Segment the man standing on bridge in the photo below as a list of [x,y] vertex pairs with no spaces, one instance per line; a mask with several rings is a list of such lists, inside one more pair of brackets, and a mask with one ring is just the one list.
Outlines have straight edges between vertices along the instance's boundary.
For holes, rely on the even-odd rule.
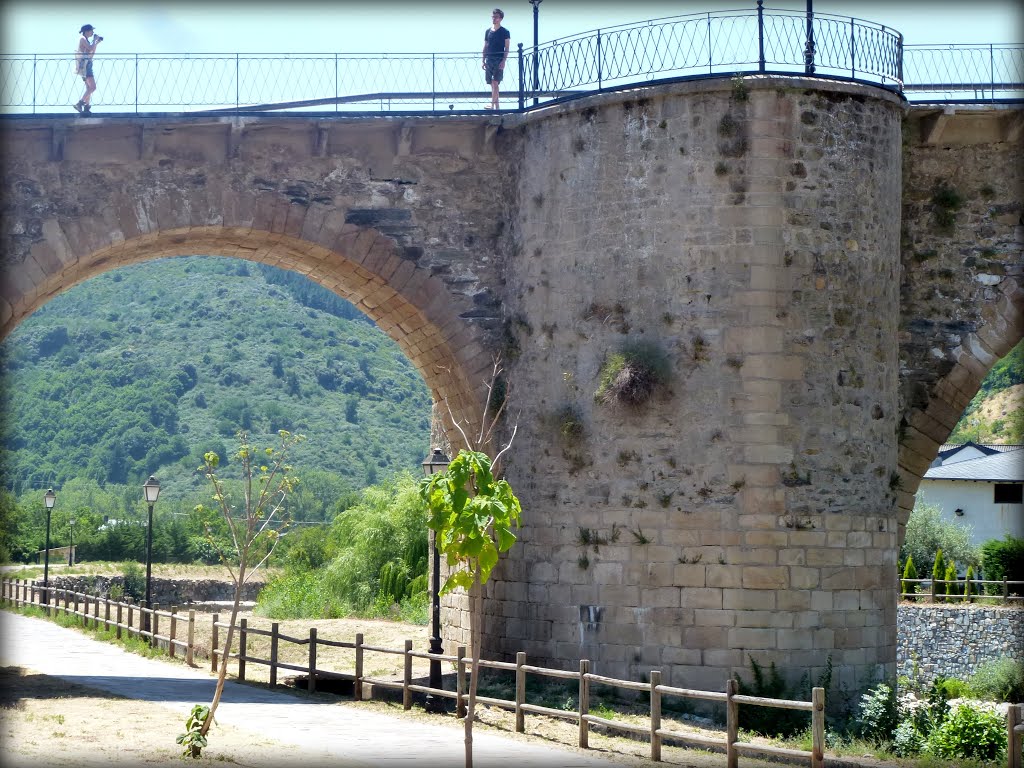
[[499,85],[503,77],[503,72],[508,55],[510,43],[510,32],[501,26],[504,15],[500,9],[495,8],[492,13],[492,27],[485,31],[484,45],[482,53],[483,59],[482,67],[485,72],[485,80],[491,87],[491,103],[484,108],[497,110],[499,103]]
[[[76,53],[76,71],[85,83],[86,89],[82,97],[73,107],[81,114],[90,114],[91,110],[90,103],[91,95],[96,89],[96,85],[93,72],[93,58],[97,45],[104,39],[100,36],[94,34],[94,29],[92,25],[86,24],[79,30],[81,35]],[[88,39],[92,35],[92,42]]]

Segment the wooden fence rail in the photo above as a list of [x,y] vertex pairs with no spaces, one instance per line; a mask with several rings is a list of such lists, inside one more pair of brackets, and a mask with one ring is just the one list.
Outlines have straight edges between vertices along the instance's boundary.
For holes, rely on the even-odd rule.
[[[578,724],[578,745],[588,749],[589,732],[593,725],[649,738],[651,760],[660,761],[663,742],[670,740],[705,748],[718,748],[726,752],[728,768],[737,768],[740,754],[773,755],[808,759],[812,768],[824,768],[825,691],[814,687],[810,702],[765,698],[738,694],[736,680],[728,679],[724,692],[704,691],[661,685],[661,670],[651,670],[649,683],[606,677],[590,671],[590,660],[580,660],[578,671],[529,666],[525,652],[518,652],[514,663],[479,659],[479,667],[512,673],[515,677],[514,700],[477,696],[479,702],[515,712],[516,732],[525,732],[526,714],[568,719]],[[413,650],[411,639],[401,649],[366,645],[361,634],[356,634],[354,642],[320,639],[314,626],[306,639],[282,634],[276,621],[267,629],[250,627],[244,618],[235,626],[239,645],[228,656],[237,663],[237,680],[245,681],[246,663],[269,666],[270,686],[277,686],[279,669],[308,673],[307,690],[315,692],[317,679],[351,680],[355,700],[361,700],[364,683],[402,691],[404,709],[411,709],[414,692],[455,699],[457,717],[466,716],[469,673],[473,661],[460,646],[454,656]],[[49,616],[56,612],[82,617],[83,625],[114,627],[118,638],[124,630],[167,650],[170,657],[183,648],[187,663],[194,666],[195,611],[189,610],[185,620],[174,607],[169,612],[138,605],[50,587],[49,601],[42,602],[43,589],[31,581],[0,579],[0,604],[43,607]],[[796,750],[738,741],[740,705],[809,711],[812,728],[812,750]],[[726,706],[726,736],[714,738],[662,728],[662,704],[669,697],[721,702]],[[649,694],[649,723],[644,726],[590,714],[590,692],[592,684]],[[527,675],[577,681],[578,706],[576,711],[556,709],[526,702]],[[412,682],[413,658],[451,662],[456,668],[455,691],[438,689]],[[402,680],[364,676],[363,658],[369,652],[403,656]],[[353,671],[324,670],[317,667],[317,646],[352,649],[354,658]],[[222,653],[219,631],[231,628],[215,613],[211,618],[210,670],[216,672]],[[281,661],[281,643],[308,647],[308,664],[300,665]],[[269,637],[269,659],[249,655],[249,636]],[[178,622],[187,620],[187,641],[177,638]],[[160,618],[169,619],[168,635],[159,634]]]
[[[942,579],[937,580],[924,578],[912,579],[904,579],[900,577],[900,592],[898,597],[903,600],[926,597],[930,603],[941,602],[971,602],[984,599],[999,600],[1004,603],[1024,602],[1024,594],[1010,593],[1010,587],[1014,587],[1016,593],[1018,587],[1024,586],[1024,581],[1007,580],[957,579],[950,580]],[[985,585],[996,585],[1000,590],[1000,594],[985,593]],[[915,590],[921,585],[927,586],[927,591],[903,592],[907,585],[912,585]],[[954,586],[954,594],[945,594],[948,586]],[[942,591],[938,591],[939,585],[942,585]]]

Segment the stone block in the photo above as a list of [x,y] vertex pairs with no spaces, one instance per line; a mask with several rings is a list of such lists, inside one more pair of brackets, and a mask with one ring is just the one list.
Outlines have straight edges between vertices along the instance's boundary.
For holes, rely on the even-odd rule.
[[743,588],[748,589],[762,590],[785,589],[789,587],[789,568],[785,567],[759,566],[748,566],[743,566]]

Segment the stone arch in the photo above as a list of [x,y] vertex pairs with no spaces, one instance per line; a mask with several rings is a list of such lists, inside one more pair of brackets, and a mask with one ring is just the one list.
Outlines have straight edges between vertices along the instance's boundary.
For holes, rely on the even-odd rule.
[[1005,277],[999,284],[1000,296],[996,301],[984,307],[981,313],[984,324],[978,331],[965,336],[961,345],[951,351],[952,367],[929,391],[927,403],[911,410],[901,434],[898,457],[901,485],[898,502],[899,545],[902,546],[906,524],[914,507],[917,490],[924,475],[960,419],[964,410],[979,390],[982,382],[993,366],[1008,353],[1024,336],[1024,282],[1015,277]]
[[18,323],[57,294],[103,272],[141,262],[175,256],[218,255],[258,262],[301,273],[355,305],[392,338],[422,375],[435,401],[435,416],[449,445],[457,448],[464,442],[452,419],[473,426],[480,417],[486,390],[483,377],[491,368],[491,358],[458,314],[458,307],[439,279],[407,257],[394,241],[373,228],[344,224],[336,229],[319,227],[315,239],[246,227],[216,226],[185,227],[151,232],[90,249],[87,239],[77,249],[63,228],[43,224],[43,239],[33,246],[31,254],[20,267],[5,272],[3,296],[0,300],[0,340],[5,339]]

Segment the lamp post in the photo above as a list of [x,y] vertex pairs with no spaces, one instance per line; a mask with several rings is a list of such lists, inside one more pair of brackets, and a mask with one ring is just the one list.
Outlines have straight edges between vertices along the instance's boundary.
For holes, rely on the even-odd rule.
[[[143,487],[146,501],[148,505],[148,519],[146,549],[146,582],[145,601],[147,609],[151,609],[151,582],[152,546],[153,509],[160,492],[159,481],[151,475]],[[150,614],[146,613],[145,630],[149,630],[150,620]]]
[[533,8],[533,94],[533,104],[537,105],[539,101],[537,94],[539,86],[538,31],[539,5],[544,0],[528,0]]
[[56,496],[52,488],[46,491],[43,498],[46,511],[46,533],[44,557],[44,580],[42,602],[44,605],[48,605],[48,573],[50,542],[50,535],[51,513],[55,503]]
[[[429,539],[431,551],[431,634],[429,650],[430,654],[441,654],[443,650],[440,634],[440,609],[439,596],[440,558],[435,531],[429,530]],[[428,477],[446,470],[450,462],[447,456],[438,448],[434,448],[431,456],[424,460],[422,464],[424,475]],[[441,714],[446,712],[446,703],[443,697],[431,693],[426,696],[425,707],[426,711]],[[441,664],[439,659],[431,658],[429,670],[429,687],[433,689],[441,689]]]
[[70,538],[68,560],[68,565],[69,567],[73,565],[73,528],[76,522],[74,518],[70,518],[69,521],[69,534]]

